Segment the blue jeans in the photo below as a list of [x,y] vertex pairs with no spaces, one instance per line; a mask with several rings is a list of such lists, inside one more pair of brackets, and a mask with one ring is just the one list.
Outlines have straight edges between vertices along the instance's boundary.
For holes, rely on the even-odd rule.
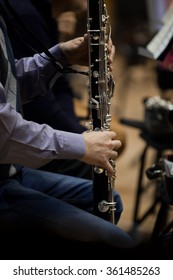
[[[115,225],[104,220],[94,215],[89,212],[92,206],[92,181],[43,171],[24,168],[13,178],[5,180],[0,182],[0,233],[3,228],[10,233],[15,230],[23,236],[25,231],[33,236],[36,233],[48,233],[57,238],[68,240],[91,243],[98,242],[112,246],[116,246],[124,248],[131,247],[133,242],[128,234]],[[116,217],[116,223],[122,211],[122,203],[119,194],[115,191],[115,200],[117,204]]]

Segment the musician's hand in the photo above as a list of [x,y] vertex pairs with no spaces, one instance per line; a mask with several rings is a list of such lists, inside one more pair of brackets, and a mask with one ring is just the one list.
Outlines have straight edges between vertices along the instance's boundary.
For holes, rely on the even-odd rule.
[[[77,64],[83,66],[88,66],[89,61],[88,54],[88,35],[86,34],[85,33],[84,37],[80,37],[70,40],[66,42],[60,43],[60,46],[61,50],[70,64],[72,65]],[[115,47],[113,44],[111,39],[109,39],[108,46],[108,61],[110,66],[110,70],[112,73],[113,68],[114,67],[112,67],[115,54]]]
[[60,48],[63,53],[68,61],[71,65],[77,64],[83,66],[88,66],[88,35],[84,35],[84,37],[80,37],[70,40],[66,42],[60,43]]
[[110,39],[108,43],[108,50],[109,56],[108,54],[108,59],[110,70],[111,73],[113,70],[113,64],[115,53],[115,46],[113,44],[112,40]]
[[90,132],[84,132],[83,134],[86,146],[86,150],[85,154],[81,159],[81,161],[83,161],[88,164],[100,167],[106,170],[107,171],[109,176],[115,176],[115,171],[111,164],[110,165],[109,159],[115,160],[117,158],[118,154],[116,150],[120,148],[122,143],[118,140],[116,140],[116,133],[112,131],[102,131],[94,132],[96,131],[92,131]]

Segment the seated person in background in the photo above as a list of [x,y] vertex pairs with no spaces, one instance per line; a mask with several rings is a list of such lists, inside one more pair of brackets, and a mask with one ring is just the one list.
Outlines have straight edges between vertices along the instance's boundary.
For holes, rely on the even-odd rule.
[[76,36],[77,37],[86,32],[87,22],[87,0],[80,0],[82,1],[76,0],[72,1],[68,0],[63,1],[61,0],[60,1],[56,0],[51,0],[52,6],[52,14],[53,18],[57,21],[57,25],[59,33],[59,40],[62,41],[66,41],[72,39]]
[[[69,259],[69,241],[76,241],[88,244],[103,243],[115,248],[130,248],[134,243],[130,236],[115,225],[97,217],[90,213],[92,206],[92,181],[43,171],[35,169],[49,162],[53,159],[77,159],[89,164],[99,166],[105,169],[110,176],[115,176],[115,172],[109,161],[110,157],[114,161],[117,157],[117,149],[121,146],[121,142],[116,139],[116,133],[111,131],[93,132],[79,134],[56,130],[48,125],[25,120],[19,112],[17,112],[16,107],[20,109],[21,102],[26,104],[28,100],[40,95],[47,94],[47,89],[60,74],[58,69],[45,53],[38,54],[18,60],[14,60],[12,50],[4,22],[0,16],[0,132],[1,138],[0,149],[0,236],[4,242],[1,246],[1,253],[4,258],[13,258],[20,252],[20,257],[28,257],[29,251],[35,256],[43,257],[51,242],[50,257],[56,252],[56,258],[65,256]],[[49,50],[61,69],[72,63],[87,65],[87,36],[56,45]],[[115,192],[115,199],[117,203],[117,216],[122,210],[121,198]],[[112,64],[114,53],[114,47],[110,44],[110,64]],[[62,239],[66,241],[64,244],[65,252],[64,256],[61,246]],[[0,2],[0,14],[1,12],[1,0]]]
[[[6,20],[10,38],[15,58],[20,58],[33,55],[35,51],[42,52],[43,50],[38,41],[38,40],[43,43],[46,48],[49,48],[59,41],[56,21],[52,17],[52,9],[53,9],[51,0],[27,0],[20,1],[16,0],[9,0],[12,6],[22,20],[38,39],[37,40],[20,25],[16,17],[12,14],[10,10],[6,9]],[[31,120],[41,124],[45,123],[56,129],[62,130],[70,132],[81,133],[85,131],[86,127],[80,123],[80,119],[75,114],[73,101],[74,93],[72,88],[69,82],[68,75],[64,73],[56,82],[51,90],[49,90],[49,94],[43,96],[39,96],[31,100],[30,102],[23,104],[23,112],[24,116],[27,120]],[[92,170],[91,166],[77,160],[54,160],[39,169],[90,179],[92,178]],[[76,0],[72,1],[66,0],[61,1],[53,1],[54,6],[56,2],[56,15],[59,9],[59,14],[65,11],[72,11],[79,12],[86,9],[86,0],[80,1]],[[115,126],[119,138],[123,143],[121,130],[118,125]],[[74,74],[74,79],[78,78],[77,74]],[[124,146],[124,142],[121,149],[120,147],[120,153]]]

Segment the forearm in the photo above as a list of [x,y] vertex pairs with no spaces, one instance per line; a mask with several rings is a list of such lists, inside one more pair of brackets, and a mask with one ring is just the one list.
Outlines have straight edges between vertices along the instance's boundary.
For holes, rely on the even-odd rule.
[[37,168],[47,163],[53,159],[80,159],[84,155],[85,151],[85,147],[83,135],[54,130],[49,126],[44,124],[42,125],[32,122],[26,121],[14,110],[13,110],[9,104],[1,104],[0,109],[0,118],[1,122],[0,129],[1,138],[0,149],[0,163],[16,163],[30,167]]
[[[41,54],[36,54],[32,57],[23,58],[19,60],[16,60],[17,78],[19,82],[21,95],[21,99],[23,104],[28,102],[37,96],[41,95],[45,95],[48,91],[54,84],[55,82],[61,74],[57,67],[53,64],[50,58],[43,53]],[[54,57],[60,67],[60,68],[64,68],[68,63],[61,51],[58,44],[49,50]]]

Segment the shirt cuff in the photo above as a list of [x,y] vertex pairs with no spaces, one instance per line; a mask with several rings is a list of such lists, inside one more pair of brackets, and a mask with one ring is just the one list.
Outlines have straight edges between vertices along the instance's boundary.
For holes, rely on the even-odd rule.
[[66,132],[62,131],[63,143],[63,151],[61,155],[60,153],[60,157],[68,159],[79,159],[84,156],[86,149],[85,143],[84,139],[83,134],[81,134]]
[[69,64],[65,56],[61,50],[59,46],[59,45],[60,44],[56,45],[49,49],[50,52],[54,57],[58,64],[60,64],[60,65],[62,68],[68,66]]

